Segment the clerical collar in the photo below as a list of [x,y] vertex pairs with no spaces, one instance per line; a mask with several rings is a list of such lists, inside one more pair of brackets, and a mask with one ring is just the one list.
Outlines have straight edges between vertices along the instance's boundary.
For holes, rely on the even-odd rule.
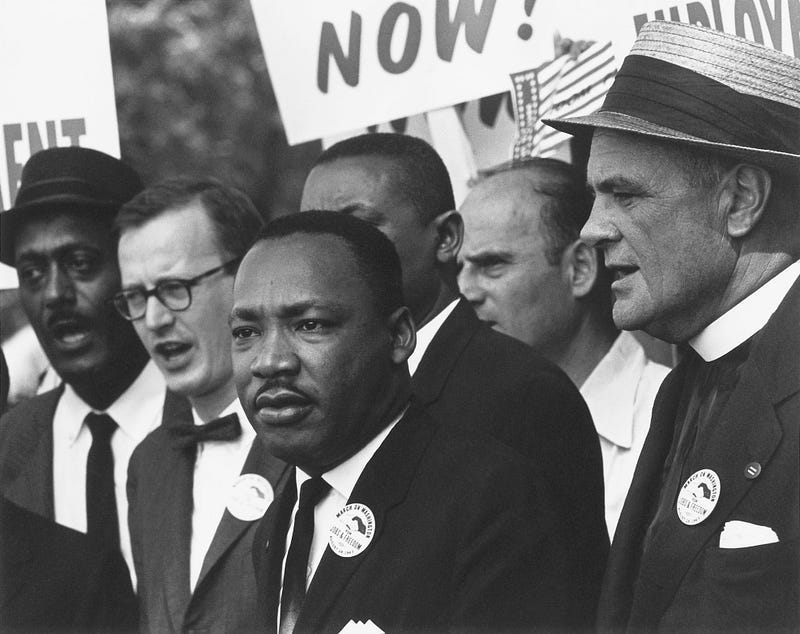
[[707,362],[716,360],[734,349],[762,329],[772,315],[776,310],[800,275],[800,259],[788,267],[714,321],[687,343]]

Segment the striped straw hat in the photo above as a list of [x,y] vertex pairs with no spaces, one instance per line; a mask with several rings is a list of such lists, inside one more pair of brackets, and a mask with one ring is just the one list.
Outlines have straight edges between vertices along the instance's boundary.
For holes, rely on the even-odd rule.
[[643,26],[630,53],[625,59],[600,109],[591,115],[543,121],[554,128],[574,135],[589,134],[596,128],[619,130],[703,147],[725,154],[744,157],[774,166],[796,170],[800,165],[800,60],[741,38],[706,28],[676,22],[650,21]]

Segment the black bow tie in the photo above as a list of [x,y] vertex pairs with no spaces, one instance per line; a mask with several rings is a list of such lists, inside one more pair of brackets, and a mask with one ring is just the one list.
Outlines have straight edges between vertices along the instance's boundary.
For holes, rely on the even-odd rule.
[[175,448],[185,448],[194,447],[201,442],[212,441],[230,441],[239,438],[241,434],[241,427],[237,414],[234,413],[202,425],[188,424],[177,425],[169,428]]

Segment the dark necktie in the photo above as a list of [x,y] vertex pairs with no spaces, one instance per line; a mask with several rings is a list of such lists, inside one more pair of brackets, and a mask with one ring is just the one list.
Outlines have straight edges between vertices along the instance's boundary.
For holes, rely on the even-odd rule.
[[109,548],[119,548],[119,535],[118,516],[115,493],[114,470],[114,459],[111,446],[111,438],[117,428],[115,421],[106,414],[89,413],[84,421],[92,433],[92,443],[87,459],[86,486],[87,532],[89,538]]
[[241,427],[237,414],[234,413],[202,425],[188,424],[176,425],[169,428],[174,447],[183,448],[195,447],[200,443],[208,441],[228,441],[238,439],[241,435]]
[[283,579],[280,610],[280,634],[289,634],[293,631],[305,598],[308,561],[314,530],[314,508],[328,492],[331,486],[320,477],[307,480],[301,487],[298,508],[296,513],[291,544],[287,556]]

